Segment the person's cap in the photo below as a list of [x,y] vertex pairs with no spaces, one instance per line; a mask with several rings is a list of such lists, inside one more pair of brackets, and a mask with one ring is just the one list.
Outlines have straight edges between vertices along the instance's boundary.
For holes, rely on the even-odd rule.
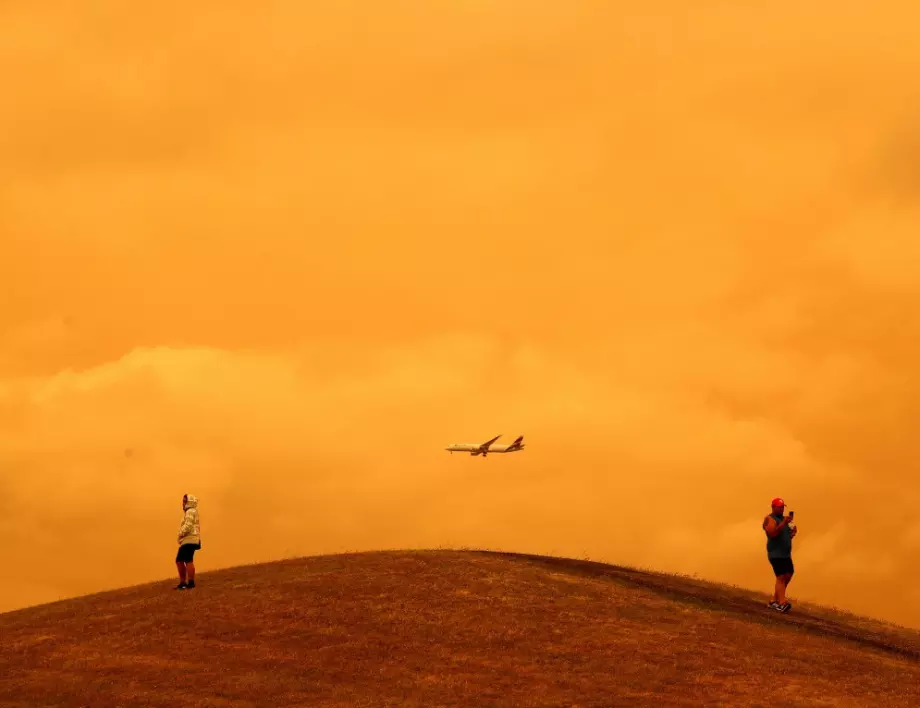
[[781,507],[785,507],[785,503],[783,499],[781,498],[774,498],[771,503],[771,506],[774,508]]

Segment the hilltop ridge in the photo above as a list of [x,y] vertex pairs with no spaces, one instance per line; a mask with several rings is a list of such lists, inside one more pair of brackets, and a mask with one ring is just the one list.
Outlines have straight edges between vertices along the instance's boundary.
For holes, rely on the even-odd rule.
[[786,616],[766,609],[767,596],[693,579],[579,560],[487,551],[391,551],[312,557],[198,573],[198,589],[173,592],[174,580],[152,583],[0,614],[0,706],[402,706],[691,706],[704,705],[769,706],[781,701],[802,706],[920,706],[920,636],[918,632],[824,608],[799,604]]

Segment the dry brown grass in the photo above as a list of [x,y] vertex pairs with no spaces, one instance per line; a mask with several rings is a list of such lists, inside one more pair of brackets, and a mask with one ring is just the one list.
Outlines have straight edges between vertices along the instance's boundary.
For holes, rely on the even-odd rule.
[[163,582],[75,599],[0,615],[0,706],[477,706],[771,706],[920,706],[920,633],[820,608],[796,606],[789,616],[766,610],[765,596],[688,579],[582,561],[484,552],[427,551],[355,554],[301,559],[199,574],[199,588],[180,594]]

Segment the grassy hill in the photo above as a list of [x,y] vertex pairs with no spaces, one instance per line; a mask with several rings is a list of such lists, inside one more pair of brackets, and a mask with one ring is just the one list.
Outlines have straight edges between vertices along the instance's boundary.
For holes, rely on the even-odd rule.
[[427,551],[366,553],[300,559],[199,574],[197,589],[179,593],[166,581],[0,614],[0,706],[420,706],[657,706],[920,706],[920,633],[816,607],[798,605],[786,616],[766,609],[767,596],[692,580],[583,561],[486,552]]

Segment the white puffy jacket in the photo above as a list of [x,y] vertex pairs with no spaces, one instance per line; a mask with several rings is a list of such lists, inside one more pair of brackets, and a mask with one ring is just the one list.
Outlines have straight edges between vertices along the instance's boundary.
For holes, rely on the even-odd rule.
[[197,497],[193,495],[188,495],[185,507],[185,515],[178,533],[178,545],[192,544],[196,544],[200,545],[200,529]]

